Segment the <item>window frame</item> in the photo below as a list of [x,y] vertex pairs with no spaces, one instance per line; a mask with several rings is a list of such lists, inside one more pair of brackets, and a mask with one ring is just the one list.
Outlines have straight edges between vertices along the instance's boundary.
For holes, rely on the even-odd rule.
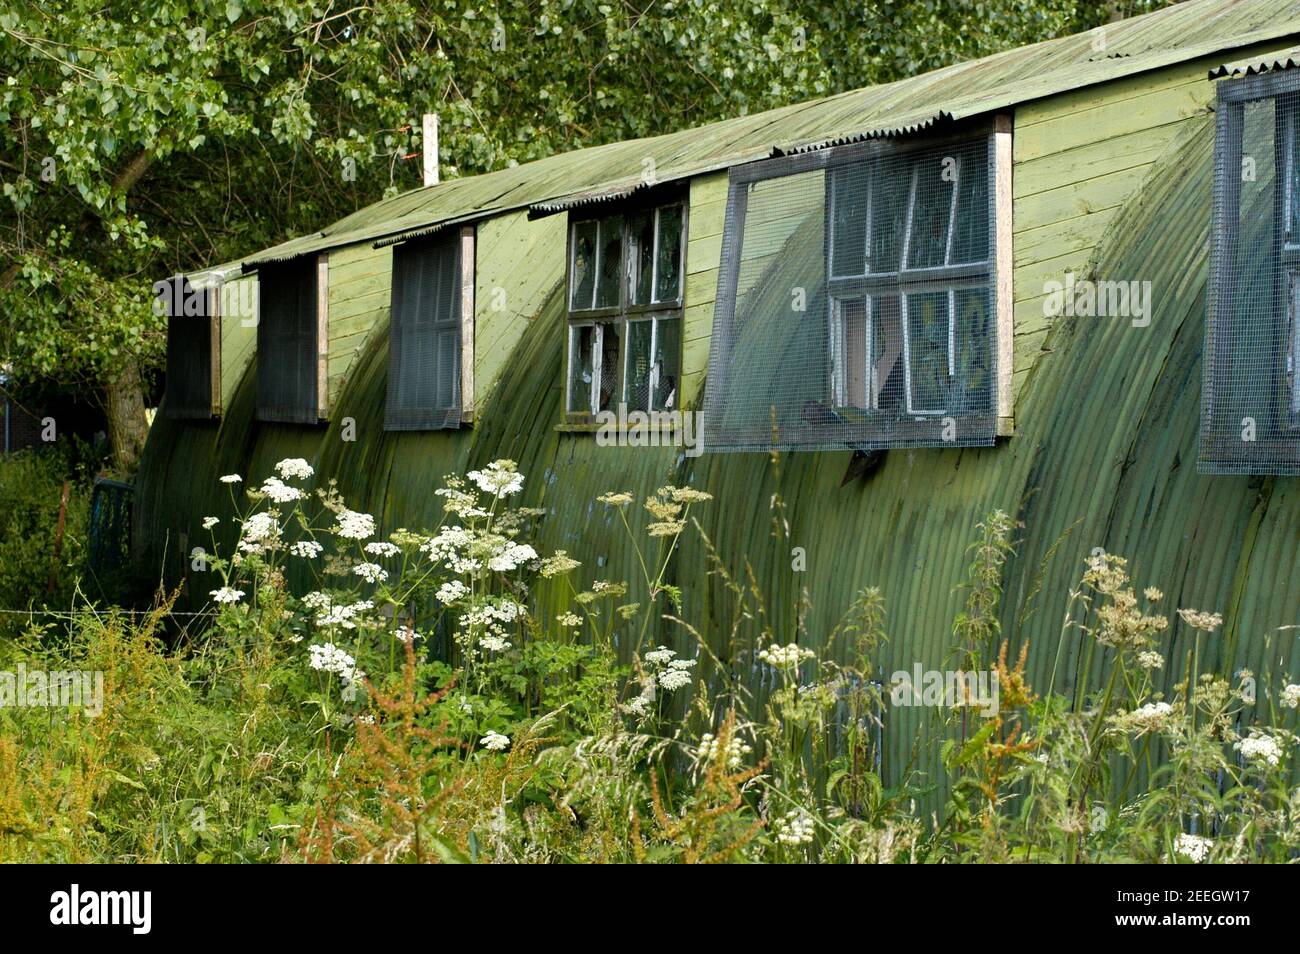
[[[392,408],[392,390],[386,388],[384,430],[392,432],[449,430],[472,423],[474,418],[474,357],[476,254],[476,225],[461,226],[451,234],[441,231],[407,240],[393,246],[390,279],[388,380],[390,385],[401,372],[394,355],[399,334],[406,333],[399,330],[397,260],[400,255],[417,253],[415,246],[428,246],[441,241],[454,246],[453,272],[460,292],[454,297],[457,330],[456,349],[456,406],[452,415],[452,408],[422,407]],[[428,424],[428,417],[444,414],[443,424]]]
[[[328,420],[328,334],[329,252],[322,253],[302,259],[264,265],[258,268],[257,295],[257,337],[258,375],[255,417],[259,422],[283,424],[315,425]],[[306,357],[313,373],[314,407],[288,410],[264,405],[262,375],[271,373],[266,359],[268,338],[272,335],[265,299],[266,274],[293,268],[309,269],[314,290],[312,298],[314,315],[312,348]]]
[[[1011,189],[1013,120],[1007,113],[959,124],[942,134],[921,134],[906,138],[874,138],[855,143],[792,153],[731,167],[710,360],[710,378],[726,377],[732,363],[733,332],[729,324],[735,320],[749,193],[754,184],[816,171],[826,174],[824,248],[828,356],[826,390],[828,400],[844,389],[836,379],[834,344],[841,337],[836,326],[844,301],[864,297],[868,321],[874,321],[875,299],[891,293],[899,298],[898,312],[907,352],[911,350],[907,296],[928,291],[949,291],[949,363],[956,360],[951,343],[958,316],[953,297],[959,287],[988,288],[991,331],[989,351],[994,373],[991,384],[995,437],[1010,437],[1014,432],[1012,397],[1013,316],[1012,195]],[[908,268],[918,169],[913,165],[908,187],[906,220],[895,270],[871,272],[871,217],[874,213],[875,190],[868,187],[863,268],[858,274],[837,274],[835,230],[835,194],[840,184],[834,170],[866,162],[966,146],[978,140],[988,144],[989,251],[985,261],[951,263],[955,224],[960,196],[960,178],[953,183],[944,265]],[[908,446],[908,439],[922,438],[933,430],[933,412],[911,411],[912,389],[909,355],[901,354],[905,372],[903,413],[897,429],[899,442],[888,446]],[[827,443],[835,443],[828,430]]]
[[[167,354],[165,358],[166,381],[164,397],[168,399],[165,406],[165,416],[170,419],[183,420],[211,420],[221,415],[221,303],[223,283],[215,280],[191,282],[188,276],[181,275],[170,278],[174,297],[178,279],[182,293],[182,306],[187,290],[202,291],[204,298],[204,314],[196,316],[177,315],[171,312],[167,316]],[[172,398],[173,379],[170,354],[174,345],[172,321],[206,321],[208,360],[207,400],[205,408],[190,404],[178,405]]]
[[[1300,293],[1300,223],[1295,222],[1293,205],[1300,117],[1300,69],[1280,69],[1244,77],[1221,79],[1216,86],[1214,157],[1214,194],[1202,391],[1202,413],[1198,470],[1203,473],[1300,474]],[[1246,106],[1265,100],[1274,100],[1273,201],[1276,241],[1274,300],[1281,303],[1271,347],[1276,357],[1272,403],[1249,452],[1218,429],[1217,399],[1223,391],[1215,375],[1233,367],[1235,342],[1229,324],[1242,268],[1239,229],[1228,227],[1233,218],[1240,223],[1241,210]],[[1280,122],[1276,112],[1286,108]]]
[[[598,413],[616,411],[627,399],[630,324],[647,321],[651,322],[651,357],[655,356],[664,322],[677,321],[678,347],[677,385],[672,407],[653,410],[680,411],[682,339],[685,310],[689,224],[689,197],[686,191],[678,188],[637,199],[597,203],[593,208],[570,211],[567,224],[565,301],[566,305],[563,416],[566,425],[588,425],[596,423]],[[600,257],[593,262],[592,307],[575,309],[577,232],[580,226],[596,222],[596,256],[603,252],[601,237],[605,224],[614,219],[621,220],[618,306],[595,306],[599,291]],[[679,207],[681,218],[678,258],[679,280],[675,299],[656,300],[661,236],[660,217],[663,209]],[[633,220],[644,212],[653,214],[652,271],[647,302],[631,302],[633,257],[630,253]],[[594,327],[591,392],[585,410],[574,410],[573,365],[576,329]],[[603,410],[599,405],[599,390],[603,369],[604,335],[607,326],[617,326],[619,337],[619,351],[612,406]],[[659,373],[652,367],[648,391],[651,396],[655,393]],[[653,409],[652,399],[646,409],[628,407],[628,413]]]

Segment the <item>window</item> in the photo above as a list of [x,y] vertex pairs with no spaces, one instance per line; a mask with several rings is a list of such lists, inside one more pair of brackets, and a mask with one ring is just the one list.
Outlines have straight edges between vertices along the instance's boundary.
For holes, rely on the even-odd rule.
[[628,411],[670,411],[678,407],[685,238],[685,204],[675,202],[625,209],[622,213],[571,222],[569,248],[569,310],[566,405],[570,419],[582,420],[625,404]]
[[1010,129],[1002,122],[997,128],[940,141],[879,141],[755,163],[732,170],[705,406],[705,444],[719,450],[814,449],[991,444],[1009,413],[1010,294],[1000,276],[1009,277],[1009,210],[999,222],[997,196],[1009,197]]
[[1300,165],[1297,161],[1297,136],[1300,132],[1300,71],[1282,70],[1219,83],[1216,115],[1214,200],[1198,469],[1205,473],[1300,474],[1300,236]]
[[314,424],[325,417],[324,398],[325,353],[324,346],[327,340],[323,302],[326,294],[327,258],[318,258],[259,267],[259,316],[257,333],[258,389],[257,418],[262,421]]
[[165,401],[166,417],[181,419],[209,419],[220,412],[220,345],[219,286],[197,287],[182,275],[154,285],[157,307],[167,318]]
[[433,237],[405,243],[394,248],[390,329],[389,373],[385,427],[389,430],[430,430],[458,427],[462,420],[462,412],[472,404],[472,394],[465,398],[462,365],[472,363],[472,347],[465,336],[464,324],[473,325],[473,227],[463,230],[448,230]]

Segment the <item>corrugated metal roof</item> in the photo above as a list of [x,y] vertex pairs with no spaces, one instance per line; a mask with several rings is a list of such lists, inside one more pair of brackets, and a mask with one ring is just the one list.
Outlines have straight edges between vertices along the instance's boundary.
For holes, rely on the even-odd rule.
[[1223,64],[1208,71],[1210,79],[1251,75],[1300,66],[1300,45],[1265,57]]
[[1192,0],[1085,33],[1023,47],[894,82],[656,137],[608,144],[552,156],[523,165],[414,190],[368,206],[312,236],[291,240],[246,260],[246,269],[363,241],[390,244],[444,225],[517,209],[581,202],[583,197],[637,188],[651,160],[656,182],[665,183],[772,156],[802,152],[869,138],[906,134],[938,123],[985,114],[1024,102],[1257,43],[1300,36],[1300,0]]

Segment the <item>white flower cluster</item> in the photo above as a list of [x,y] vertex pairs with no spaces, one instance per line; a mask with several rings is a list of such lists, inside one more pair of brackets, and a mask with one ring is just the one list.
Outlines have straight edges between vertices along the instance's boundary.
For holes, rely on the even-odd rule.
[[302,491],[286,484],[277,477],[268,477],[260,487],[259,491],[277,503],[287,503],[303,498]]
[[420,550],[436,563],[441,563],[454,573],[461,574],[473,573],[481,568],[481,563],[460,551],[467,550],[474,540],[473,532],[461,527],[445,527],[436,536],[420,545]]
[[374,602],[367,600],[346,604],[334,604],[328,595],[320,592],[313,592],[304,597],[303,602],[311,609],[316,610],[318,614],[315,619],[315,624],[322,627],[337,626],[347,629],[356,629],[358,615],[373,608]]
[[333,532],[343,538],[362,540],[373,536],[375,532],[375,522],[373,517],[368,514],[345,509],[337,515],[337,522]]
[[233,604],[239,601],[244,595],[244,591],[235,589],[228,586],[224,586],[216,590],[210,591],[210,594],[214,601],[221,604]]
[[1141,651],[1137,655],[1137,663],[1140,668],[1151,670],[1163,668],[1165,662],[1164,658],[1159,652],[1152,650]]
[[373,556],[388,557],[392,557],[397,555],[401,552],[400,547],[392,543],[384,541],[372,541],[363,548],[365,552]]
[[537,559],[538,555],[532,546],[508,541],[488,562],[489,568],[497,572],[506,572],[511,571],[526,563]]
[[1300,708],[1300,684],[1287,684],[1281,692],[1279,701],[1281,706],[1285,708],[1292,709]]
[[1146,704],[1129,714],[1129,718],[1132,724],[1142,732],[1155,732],[1163,728],[1172,712],[1172,707],[1168,702],[1159,701]]
[[301,458],[288,458],[280,461],[275,465],[275,469],[282,478],[292,478],[307,479],[314,475],[314,470],[306,460]]
[[247,553],[261,553],[278,537],[279,527],[276,516],[268,511],[260,511],[251,515],[243,521],[239,549]]
[[309,647],[310,656],[309,665],[315,670],[339,675],[342,682],[341,695],[344,701],[355,702],[360,682],[366,676],[365,672],[357,668],[354,657],[332,643],[328,642],[322,645],[314,644]]
[[496,460],[482,470],[470,471],[467,476],[484,492],[499,498],[520,492],[524,481],[524,476],[516,470],[516,465],[512,460]]
[[509,747],[510,743],[509,737],[494,731],[491,731],[479,741],[487,749],[491,751],[502,751]]
[[484,649],[491,652],[502,652],[512,646],[511,642],[504,638],[496,635],[485,635],[480,640],[480,646]]
[[320,554],[323,550],[323,545],[316,541],[312,540],[303,540],[296,542],[290,546],[289,550],[292,555],[309,559],[314,558]]
[[803,659],[811,658],[815,655],[812,651],[799,647],[796,643],[791,643],[786,646],[775,645],[765,648],[759,652],[758,656],[760,660],[778,669],[792,669],[797,667]]
[[782,844],[795,846],[813,843],[815,822],[808,813],[800,809],[796,809],[788,812],[782,817],[775,819],[773,826],[778,842]]
[[557,623],[562,627],[568,628],[580,625],[582,621],[580,617],[571,612],[567,612],[557,617]]
[[203,519],[202,524],[203,529],[210,529],[220,522],[218,517],[210,516]]
[[1272,766],[1278,765],[1282,757],[1282,745],[1278,739],[1274,737],[1253,729],[1248,738],[1241,739],[1234,743],[1234,747],[1247,761],[1267,763]]
[[1207,858],[1214,844],[1213,840],[1209,838],[1191,834],[1181,833],[1176,840],[1174,847],[1175,853],[1186,857],[1195,863],[1201,863]]
[[696,660],[676,659],[676,651],[665,646],[661,646],[644,654],[643,660],[655,673],[659,686],[668,691],[674,691],[690,684],[692,680],[690,671],[696,664]]
[[[743,763],[744,756],[752,752],[752,747],[733,732],[727,743],[726,762],[726,767],[733,770],[739,768]],[[701,738],[698,746],[697,755],[700,762],[707,763],[718,757],[722,740],[711,733],[705,733]]]
[[363,578],[366,582],[371,583],[382,582],[388,580],[388,572],[376,563],[360,563],[353,567],[353,573]]
[[469,592],[469,588],[461,581],[453,579],[442,583],[436,593],[436,600],[445,605],[453,604],[462,598]]
[[238,483],[242,481],[242,477],[237,474],[228,474],[219,478],[221,482],[228,484]]

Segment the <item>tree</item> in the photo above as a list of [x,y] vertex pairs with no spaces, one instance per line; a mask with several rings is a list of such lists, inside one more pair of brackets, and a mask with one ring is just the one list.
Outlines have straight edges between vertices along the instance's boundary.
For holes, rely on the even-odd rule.
[[19,378],[68,381],[98,396],[106,411],[118,470],[131,472],[146,434],[142,382],[160,367],[165,326],[150,304],[152,282],[173,273],[225,261],[322,226],[373,200],[419,184],[419,164],[403,161],[418,151],[419,115],[439,112],[444,176],[472,174],[582,146],[659,133],[891,79],[1163,5],[1161,0],[1135,0],[1105,6],[1080,0],[829,2],[747,0],[640,0],[618,4],[583,0],[417,3],[406,0],[225,0],[63,0],[50,4],[20,3],[0,12],[0,167],[5,202],[0,207],[0,360]]

